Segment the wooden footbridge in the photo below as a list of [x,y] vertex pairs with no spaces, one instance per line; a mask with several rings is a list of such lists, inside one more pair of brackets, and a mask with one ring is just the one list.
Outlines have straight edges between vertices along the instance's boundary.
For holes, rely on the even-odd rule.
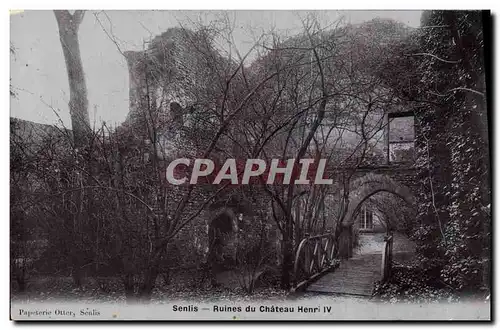
[[322,294],[343,294],[365,296],[371,296],[375,281],[384,281],[389,277],[391,269],[393,252],[393,234],[385,235],[380,251],[373,251],[356,253],[351,256],[349,254],[339,261],[337,257],[339,252],[336,248],[334,234],[328,234],[304,238],[298,247],[295,263],[295,274],[296,284],[293,291],[304,291]]
[[[411,189],[385,174],[369,173],[355,180],[349,193],[349,202],[339,235],[329,232],[325,234],[316,236],[307,236],[299,243],[296,253],[294,267],[294,292],[301,291],[308,291],[323,294],[345,294],[367,296],[371,296],[376,281],[385,281],[390,277],[393,255],[393,246],[394,236],[392,232],[364,235],[376,238],[377,244],[368,244],[370,249],[353,249],[354,242],[353,227],[356,217],[365,201],[380,192],[390,193],[397,196],[410,207],[416,206],[416,201]],[[397,253],[399,258],[401,252],[412,255],[412,251],[400,250],[398,245]],[[390,231],[396,227],[389,222],[386,228]]]

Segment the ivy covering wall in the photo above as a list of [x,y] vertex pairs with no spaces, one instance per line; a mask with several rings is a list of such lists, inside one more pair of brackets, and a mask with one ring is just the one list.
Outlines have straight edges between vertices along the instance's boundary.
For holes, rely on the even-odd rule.
[[487,287],[490,257],[490,191],[488,129],[484,55],[487,29],[485,25],[487,13],[476,11],[426,11],[422,16],[421,27],[402,43],[398,44],[399,52],[387,68],[387,80],[397,89],[402,100],[415,111],[417,166],[420,187],[418,195],[418,213],[413,226],[413,237],[418,243],[419,262],[436,285],[448,287],[461,292],[476,291]]

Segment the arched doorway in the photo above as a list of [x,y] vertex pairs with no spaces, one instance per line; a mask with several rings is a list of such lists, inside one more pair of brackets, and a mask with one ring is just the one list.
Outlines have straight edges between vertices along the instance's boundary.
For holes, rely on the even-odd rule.
[[[339,256],[342,258],[349,258],[353,256],[353,250],[359,238],[359,231],[356,231],[356,221],[363,212],[366,216],[366,206],[376,206],[379,212],[383,213],[384,217],[380,217],[384,228],[385,233],[373,234],[371,236],[375,242],[371,248],[373,251],[383,244],[383,236],[387,233],[398,229],[398,224],[402,221],[397,217],[402,208],[398,203],[402,203],[407,208],[414,210],[416,203],[415,197],[409,188],[392,179],[389,175],[372,174],[368,174],[354,181],[349,196],[349,202],[348,207],[342,222],[342,229],[339,238]],[[399,235],[402,240],[409,241],[407,237]],[[373,215],[371,220],[373,224]]]
[[238,231],[238,221],[237,214],[231,209],[221,209],[212,216],[212,220],[209,224],[208,234],[209,250],[208,260],[214,273],[227,269],[234,265],[235,261],[235,255],[236,251],[235,246],[236,235]]
[[409,205],[414,206],[416,203],[415,197],[409,188],[397,182],[387,175],[373,174],[368,174],[355,181],[352,185],[354,189],[349,194],[349,205],[343,221],[344,226],[348,226],[353,224],[355,220],[355,217],[359,212],[363,204],[366,200],[380,192],[387,192],[397,196],[407,203]]

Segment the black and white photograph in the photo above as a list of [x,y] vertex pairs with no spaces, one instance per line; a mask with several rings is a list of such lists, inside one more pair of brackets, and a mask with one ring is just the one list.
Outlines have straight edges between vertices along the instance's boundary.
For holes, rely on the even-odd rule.
[[381,321],[492,320],[492,80],[492,13],[484,10],[56,10],[10,10],[9,242],[10,319],[14,321],[60,320],[67,321]]

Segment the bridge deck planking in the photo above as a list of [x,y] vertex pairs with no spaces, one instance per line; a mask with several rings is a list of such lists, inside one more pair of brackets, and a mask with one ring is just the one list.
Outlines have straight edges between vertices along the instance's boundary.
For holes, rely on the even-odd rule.
[[[347,260],[342,260],[338,268],[331,272],[326,274],[307,287],[306,291],[315,293],[324,294],[371,296],[375,281],[381,280],[381,270],[383,243],[385,233],[365,233],[359,236],[359,246],[355,248],[353,257]],[[415,244],[408,239],[404,234],[394,232],[393,260],[399,263],[405,263],[413,258],[415,253]]]
[[339,267],[334,271],[325,275],[309,286],[306,291],[311,292],[327,294],[343,294],[367,296],[371,296],[373,288],[373,284],[381,278],[381,265],[382,255],[381,254],[369,254],[357,255],[350,259],[342,261]]

